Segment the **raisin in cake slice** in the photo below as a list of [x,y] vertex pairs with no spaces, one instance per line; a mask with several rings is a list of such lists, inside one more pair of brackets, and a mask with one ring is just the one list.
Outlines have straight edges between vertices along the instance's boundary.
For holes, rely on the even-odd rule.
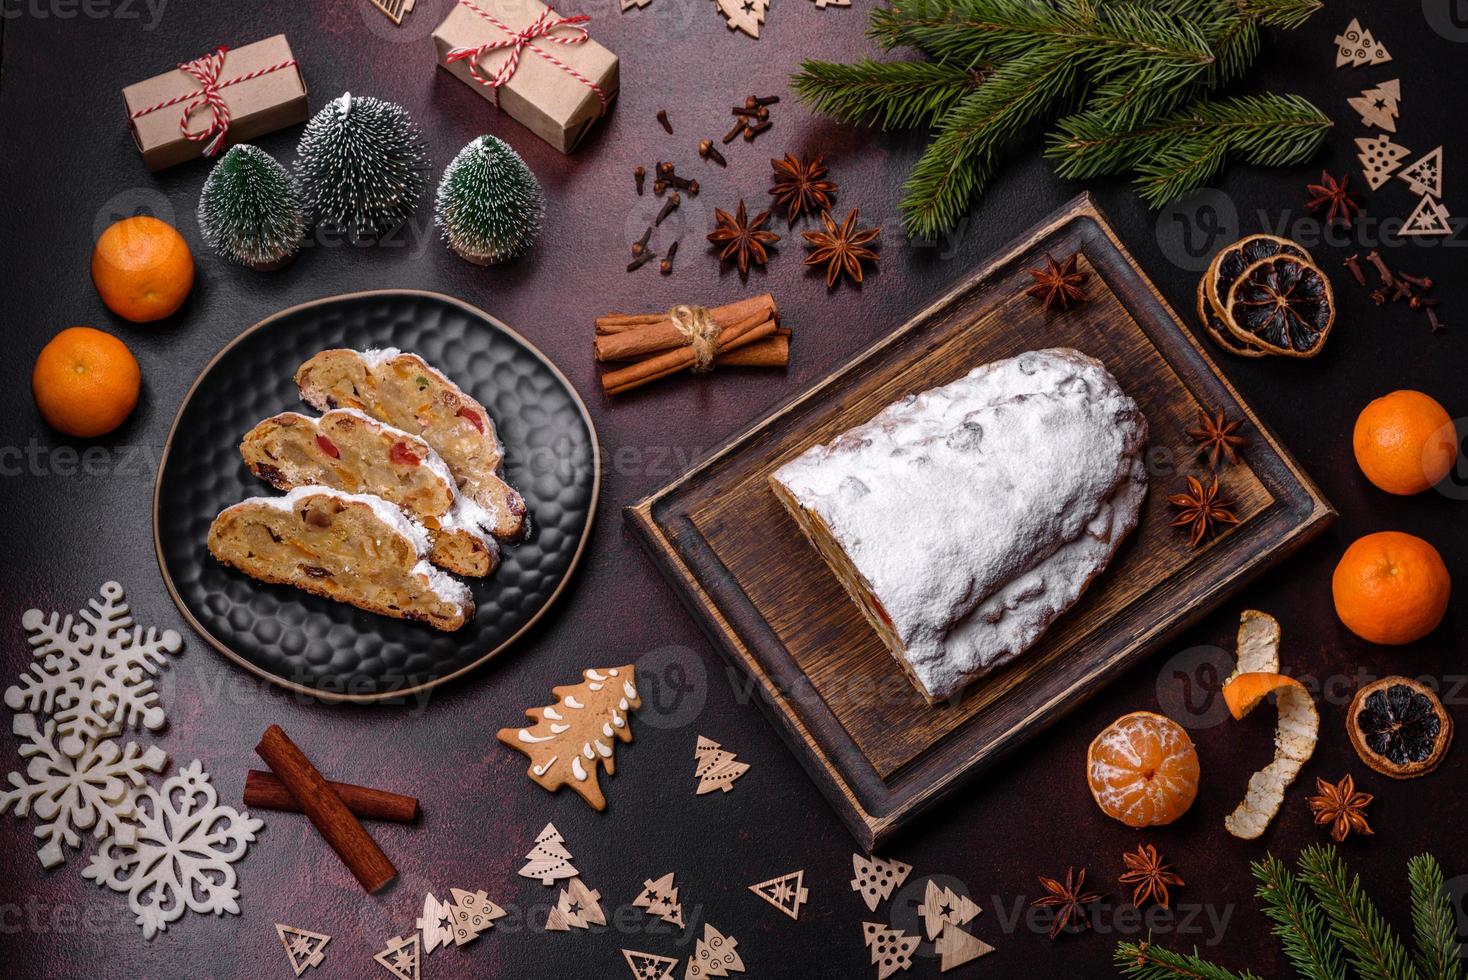
[[295,378],[303,399],[319,410],[352,408],[425,439],[445,461],[455,477],[460,494],[483,509],[478,516],[492,535],[501,540],[516,540],[525,529],[525,505],[522,496],[501,478],[503,450],[490,417],[483,406],[417,355],[389,348],[364,351],[334,349],[318,353],[298,368]]
[[261,422],[244,437],[240,449],[243,459],[255,475],[283,491],[309,485],[330,487],[352,493],[370,493],[398,506],[427,529],[432,543],[431,562],[457,574],[479,577],[489,574],[498,564],[499,548],[496,539],[478,526],[484,509],[457,494],[450,470],[426,440],[374,419],[355,409],[344,408],[328,411],[319,420],[294,412],[285,412]]
[[217,560],[262,581],[291,586],[383,615],[422,621],[444,631],[458,630],[474,613],[474,603],[467,586],[426,561],[430,546],[427,534],[396,507],[376,496],[347,494],[332,488],[301,487],[282,497],[254,497],[225,509],[215,519],[208,534],[208,548]]
[[1106,566],[1136,522],[1147,485],[1142,453],[1148,430],[1143,414],[1101,363],[1075,350],[1050,348],[981,366],[962,379],[894,403],[870,421],[788,462],[770,476],[772,488],[919,689],[931,701],[941,700],[1028,650]]

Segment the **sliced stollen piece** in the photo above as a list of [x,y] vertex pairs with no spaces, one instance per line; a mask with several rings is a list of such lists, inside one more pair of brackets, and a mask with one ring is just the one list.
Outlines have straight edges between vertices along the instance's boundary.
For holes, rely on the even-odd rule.
[[283,492],[309,485],[330,487],[352,493],[372,493],[400,507],[429,531],[432,547],[429,558],[434,564],[459,574],[477,577],[487,575],[498,566],[499,548],[496,539],[477,525],[483,508],[458,496],[450,469],[424,439],[377,420],[354,408],[328,410],[319,420],[296,412],[285,412],[261,422],[246,435],[240,446],[241,456],[255,475]]
[[1060,614],[1071,607],[1136,525],[1147,482],[1141,453],[1149,431],[1143,415],[1101,363],[1075,350],[1049,348],[984,365],[951,384],[908,397],[825,445],[815,446],[770,475],[772,488],[925,697],[935,703],[1028,650]]
[[522,496],[502,479],[503,449],[486,409],[418,355],[390,348],[362,351],[335,349],[320,352],[299,367],[295,378],[304,401],[321,411],[345,407],[358,409],[373,417],[424,438],[449,465],[462,495],[485,510],[479,517],[488,531],[500,540],[514,540],[524,533],[526,508]]
[[282,497],[254,497],[223,510],[210,527],[207,546],[216,559],[262,581],[291,586],[386,616],[418,620],[445,631],[458,630],[473,615],[474,603],[468,587],[425,560],[431,546],[426,531],[407,518],[397,507],[375,496],[350,494],[330,488],[301,487]]

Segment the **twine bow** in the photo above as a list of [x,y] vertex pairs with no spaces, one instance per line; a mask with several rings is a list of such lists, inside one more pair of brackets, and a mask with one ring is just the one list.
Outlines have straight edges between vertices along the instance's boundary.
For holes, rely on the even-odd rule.
[[[499,89],[508,82],[518,70],[521,54],[527,48],[590,88],[599,99],[602,115],[607,111],[607,98],[601,88],[574,68],[557,58],[536,42],[541,41],[565,45],[583,44],[589,40],[589,31],[582,25],[591,21],[589,15],[560,16],[548,7],[527,27],[517,31],[470,0],[457,0],[508,36],[476,46],[454,48],[444,58],[448,64],[467,60],[470,73],[476,82],[492,89],[498,106]],[[509,49],[509,56],[491,77],[485,77],[478,62],[487,52]],[[553,33],[562,28],[570,29],[570,34]]]
[[[184,109],[180,119],[180,130],[185,137],[194,142],[206,142],[204,156],[215,156],[227,135],[231,120],[229,108],[220,90],[276,71],[299,65],[295,58],[252,71],[221,82],[219,78],[229,48],[221,46],[212,53],[189,62],[178,65],[178,69],[193,78],[200,85],[197,90],[188,92],[131,113],[129,119],[135,120],[156,111],[184,103]],[[210,122],[202,131],[190,131],[189,124],[194,111],[205,108],[210,109]]]
[[702,306],[680,305],[669,310],[668,316],[677,330],[685,337],[694,356],[693,371],[702,373],[711,370],[717,351],[719,327],[710,310]]

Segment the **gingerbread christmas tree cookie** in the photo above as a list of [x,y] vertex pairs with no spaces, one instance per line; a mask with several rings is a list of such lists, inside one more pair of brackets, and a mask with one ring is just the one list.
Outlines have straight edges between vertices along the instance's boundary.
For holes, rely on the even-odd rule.
[[609,775],[615,774],[614,748],[616,741],[632,742],[629,714],[641,705],[632,664],[623,667],[585,670],[582,683],[554,688],[555,705],[530,708],[525,713],[533,723],[525,727],[500,729],[497,739],[528,756],[532,762],[526,773],[541,787],[552,793],[567,784],[597,811],[604,811],[607,804],[597,779],[598,765]]

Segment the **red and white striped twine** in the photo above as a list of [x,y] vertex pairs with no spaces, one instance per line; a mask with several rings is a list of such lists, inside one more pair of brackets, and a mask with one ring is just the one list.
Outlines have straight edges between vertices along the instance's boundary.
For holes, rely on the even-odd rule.
[[[578,71],[535,43],[538,39],[562,45],[579,44],[589,41],[589,31],[579,25],[587,23],[592,19],[587,15],[565,17],[553,16],[555,12],[548,8],[526,28],[516,31],[471,0],[457,1],[502,30],[508,37],[473,47],[462,47],[451,50],[446,57],[447,62],[467,61],[474,81],[493,90],[498,105],[499,89],[513,77],[518,68],[521,52],[527,47],[591,89],[599,99],[603,116],[607,110],[607,98],[601,88]],[[486,77],[480,71],[479,60],[488,51],[509,49],[509,56],[492,77]],[[572,29],[572,34],[556,35],[551,32],[561,28]]]
[[[159,110],[181,104],[185,105],[180,121],[180,130],[185,137],[194,142],[208,141],[204,151],[204,156],[213,156],[219,151],[231,123],[229,108],[220,90],[238,84],[287,68],[298,66],[298,60],[292,59],[255,70],[221,82],[219,78],[228,48],[221,45],[216,51],[192,61],[178,65],[178,69],[192,77],[200,86],[198,90],[188,92],[131,113],[129,119],[134,120]],[[203,131],[194,132],[189,129],[190,118],[195,111],[206,107],[212,112],[209,124]]]

